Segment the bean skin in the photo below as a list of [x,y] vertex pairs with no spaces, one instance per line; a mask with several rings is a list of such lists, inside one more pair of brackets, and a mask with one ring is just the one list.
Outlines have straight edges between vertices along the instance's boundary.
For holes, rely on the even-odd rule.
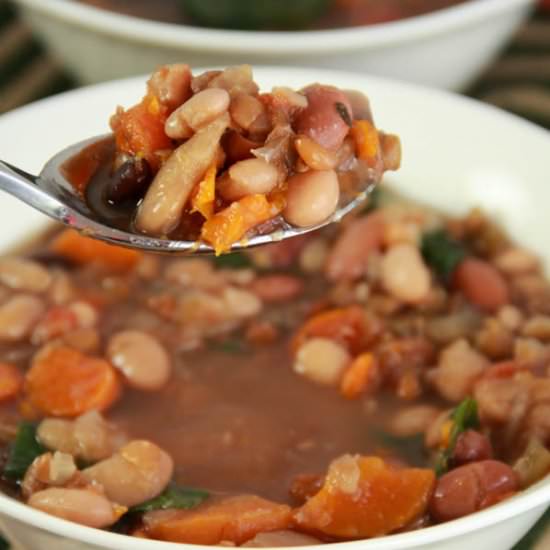
[[283,214],[284,219],[291,224],[298,227],[308,227],[316,225],[328,219],[335,211],[338,204],[340,188],[337,175],[333,170],[319,171],[310,170],[310,171],[292,176],[288,181],[287,204]]
[[518,490],[519,486],[517,475],[510,466],[496,460],[485,460],[465,465],[455,469],[442,476],[438,481],[430,503],[430,512],[433,518],[440,523],[468,515],[498,502],[507,496]]
[[340,147],[349,131],[349,126],[338,111],[336,105],[340,104],[346,109],[351,119],[353,119],[351,103],[345,93],[335,87],[316,84],[303,89],[303,93],[307,96],[308,106],[299,113],[294,124],[296,132],[300,134],[305,134],[327,149],[335,150]]

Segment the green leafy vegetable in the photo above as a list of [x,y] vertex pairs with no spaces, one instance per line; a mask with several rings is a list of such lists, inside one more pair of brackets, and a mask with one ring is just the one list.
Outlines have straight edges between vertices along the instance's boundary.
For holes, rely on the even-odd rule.
[[209,340],[207,347],[211,350],[225,353],[234,354],[243,354],[248,352],[248,348],[241,340],[235,339],[230,339],[228,338],[224,340]]
[[372,433],[372,435],[379,445],[387,449],[395,451],[396,455],[407,457],[409,464],[421,466],[424,462],[424,435],[422,434],[400,437],[382,430],[375,429]]
[[425,260],[428,264],[442,280],[447,282],[458,265],[466,256],[467,252],[464,246],[455,240],[443,229],[439,229],[428,233],[423,236],[421,250]]
[[196,507],[209,497],[209,493],[203,490],[184,487],[178,487],[172,484],[159,496],[134,507],[130,508],[129,512],[134,513],[143,513],[156,510],[175,509],[188,509]]
[[479,428],[480,424],[477,403],[474,398],[466,398],[455,408],[450,417],[452,425],[449,437],[449,442],[447,448],[440,452],[436,460],[435,470],[437,475],[440,476],[447,472],[449,468],[449,463],[454,451],[458,437],[467,430]]
[[225,254],[213,258],[213,262],[215,267],[219,268],[234,269],[240,269],[250,267],[253,265],[251,260],[246,254],[239,252],[233,252],[235,253]]
[[24,476],[28,468],[37,457],[48,451],[39,443],[36,434],[37,426],[33,423],[24,421],[19,424],[16,436],[9,453],[8,459],[4,471],[4,477],[12,481],[20,481]]

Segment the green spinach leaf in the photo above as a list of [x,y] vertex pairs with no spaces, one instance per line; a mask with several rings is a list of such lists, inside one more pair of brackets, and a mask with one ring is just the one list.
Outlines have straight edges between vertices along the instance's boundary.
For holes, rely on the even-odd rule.
[[439,229],[427,233],[423,236],[421,250],[424,258],[427,263],[443,281],[448,282],[452,274],[458,265],[466,256],[467,252],[464,246],[453,238],[443,229]]
[[134,507],[130,508],[129,512],[138,513],[143,513],[156,510],[175,509],[188,509],[196,507],[209,497],[209,493],[203,490],[171,485],[159,496]]
[[24,421],[19,424],[15,439],[11,447],[6,465],[4,471],[4,476],[11,481],[20,481],[24,476],[28,468],[37,457],[47,452],[47,449],[40,444],[36,436],[36,424]]

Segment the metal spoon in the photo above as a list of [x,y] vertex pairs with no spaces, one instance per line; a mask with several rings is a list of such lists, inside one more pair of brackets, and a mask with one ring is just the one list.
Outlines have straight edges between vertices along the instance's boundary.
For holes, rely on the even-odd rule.
[[[62,173],[61,166],[68,160],[90,145],[106,138],[106,136],[100,136],[71,145],[54,156],[47,162],[37,177],[0,160],[0,189],[15,197],[57,221],[82,232],[88,236],[114,244],[150,252],[214,254],[214,250],[211,246],[203,242],[156,238],[111,227],[98,220],[82,198]],[[364,188],[351,198],[343,202],[332,216],[319,225],[305,228],[299,228],[286,225],[271,233],[254,235],[234,244],[230,250],[234,251],[279,241],[308,233],[331,223],[337,222],[367,198],[377,182],[373,180],[365,182]]]

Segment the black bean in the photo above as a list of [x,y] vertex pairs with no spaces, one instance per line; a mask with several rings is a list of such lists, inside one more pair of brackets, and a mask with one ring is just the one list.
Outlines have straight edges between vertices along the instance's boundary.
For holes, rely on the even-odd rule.
[[152,171],[150,166],[146,159],[134,157],[123,163],[112,175],[106,191],[106,198],[109,203],[116,204],[123,202],[130,199],[138,199],[143,197],[152,180]]

